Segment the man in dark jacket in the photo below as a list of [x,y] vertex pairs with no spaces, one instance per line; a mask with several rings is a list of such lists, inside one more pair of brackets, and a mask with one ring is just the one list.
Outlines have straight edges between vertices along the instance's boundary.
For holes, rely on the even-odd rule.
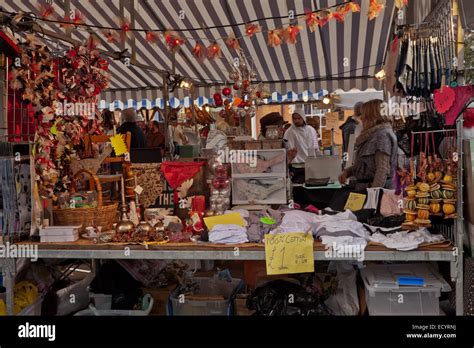
[[125,134],[130,131],[131,135],[131,149],[140,148],[146,148],[146,139],[145,135],[141,129],[137,124],[137,116],[136,112],[133,108],[129,108],[122,111],[122,125],[117,129],[117,133],[121,134]]
[[359,124],[359,118],[361,114],[361,109],[363,102],[359,102],[355,104],[354,109],[354,116],[350,116],[339,128],[340,128],[342,132],[343,148],[343,153],[349,152],[348,151],[350,135],[355,133],[356,128]]

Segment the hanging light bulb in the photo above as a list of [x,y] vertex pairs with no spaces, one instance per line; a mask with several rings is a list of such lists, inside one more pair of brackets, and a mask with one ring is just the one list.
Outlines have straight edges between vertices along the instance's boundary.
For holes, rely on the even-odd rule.
[[327,96],[323,98],[322,102],[326,105],[330,104],[331,101],[330,97]]
[[375,78],[378,80],[384,80],[386,77],[386,73],[384,69],[383,68],[375,74]]

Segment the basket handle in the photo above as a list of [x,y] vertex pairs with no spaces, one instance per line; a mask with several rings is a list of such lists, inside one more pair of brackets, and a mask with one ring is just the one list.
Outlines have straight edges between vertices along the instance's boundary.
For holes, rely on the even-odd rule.
[[102,188],[99,178],[94,174],[88,170],[86,169],[80,169],[73,177],[73,187],[75,191],[75,184],[74,180],[78,178],[80,174],[84,173],[89,175],[89,179],[90,187],[92,190],[95,186],[96,191],[97,189],[98,203],[98,208],[102,208],[103,205]]

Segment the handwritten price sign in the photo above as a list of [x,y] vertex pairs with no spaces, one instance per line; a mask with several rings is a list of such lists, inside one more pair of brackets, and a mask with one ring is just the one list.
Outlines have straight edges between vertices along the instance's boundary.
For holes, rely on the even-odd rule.
[[268,275],[314,272],[313,241],[312,235],[298,232],[299,233],[289,233],[272,235],[268,234],[265,237],[265,245],[266,267]]

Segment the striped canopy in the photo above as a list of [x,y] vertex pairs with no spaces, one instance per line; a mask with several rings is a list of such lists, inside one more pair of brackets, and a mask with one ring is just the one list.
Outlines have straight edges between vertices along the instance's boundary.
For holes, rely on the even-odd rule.
[[[384,9],[376,19],[369,21],[367,14],[370,0],[356,0],[361,6],[361,12],[348,14],[343,24],[332,20],[322,28],[317,28],[313,33],[305,27],[304,18],[297,21],[302,27],[295,45],[285,44],[274,48],[267,46],[265,33],[257,33],[251,38],[245,36],[245,25],[230,27],[180,32],[187,40],[175,56],[175,65],[170,52],[161,39],[155,45],[146,41],[144,32],[132,33],[125,43],[108,43],[101,29],[90,29],[99,36],[102,49],[114,52],[133,47],[131,36],[135,37],[135,54],[138,62],[161,70],[175,73],[193,79],[197,88],[196,95],[208,99],[227,82],[229,69],[236,55],[235,51],[227,47],[224,41],[231,33],[240,38],[239,42],[246,55],[253,61],[258,80],[266,83],[273,100],[283,99],[291,93],[291,98],[311,96],[317,91],[357,88],[363,90],[370,88],[381,89],[380,82],[373,77],[383,64],[394,13],[394,0],[386,0]],[[70,8],[79,10],[83,14],[85,23],[119,28],[121,11],[126,19],[136,18],[131,27],[149,29],[179,29],[220,26],[251,21],[260,18],[272,18],[258,21],[263,30],[277,28],[288,24],[288,13],[300,14],[344,3],[343,0],[138,0],[131,1],[117,0],[100,1],[87,0],[70,0]],[[162,107],[162,79],[160,73],[133,66],[126,66],[120,61],[110,60],[111,87],[101,95],[103,107],[120,107],[126,103],[148,108],[155,106]],[[200,63],[191,53],[197,40],[206,47],[216,40],[222,47],[222,58],[211,61],[207,59]],[[8,11],[21,11],[39,13],[38,2],[25,0],[3,0],[1,6]],[[170,97],[170,105],[190,105],[191,101],[183,90],[177,89]],[[74,39],[85,40],[88,35],[86,28],[77,27],[70,34]],[[64,18],[66,1],[55,0],[53,5],[60,18]],[[46,29],[62,33],[66,30],[58,24],[38,21]],[[202,98],[198,104],[206,103]]]

